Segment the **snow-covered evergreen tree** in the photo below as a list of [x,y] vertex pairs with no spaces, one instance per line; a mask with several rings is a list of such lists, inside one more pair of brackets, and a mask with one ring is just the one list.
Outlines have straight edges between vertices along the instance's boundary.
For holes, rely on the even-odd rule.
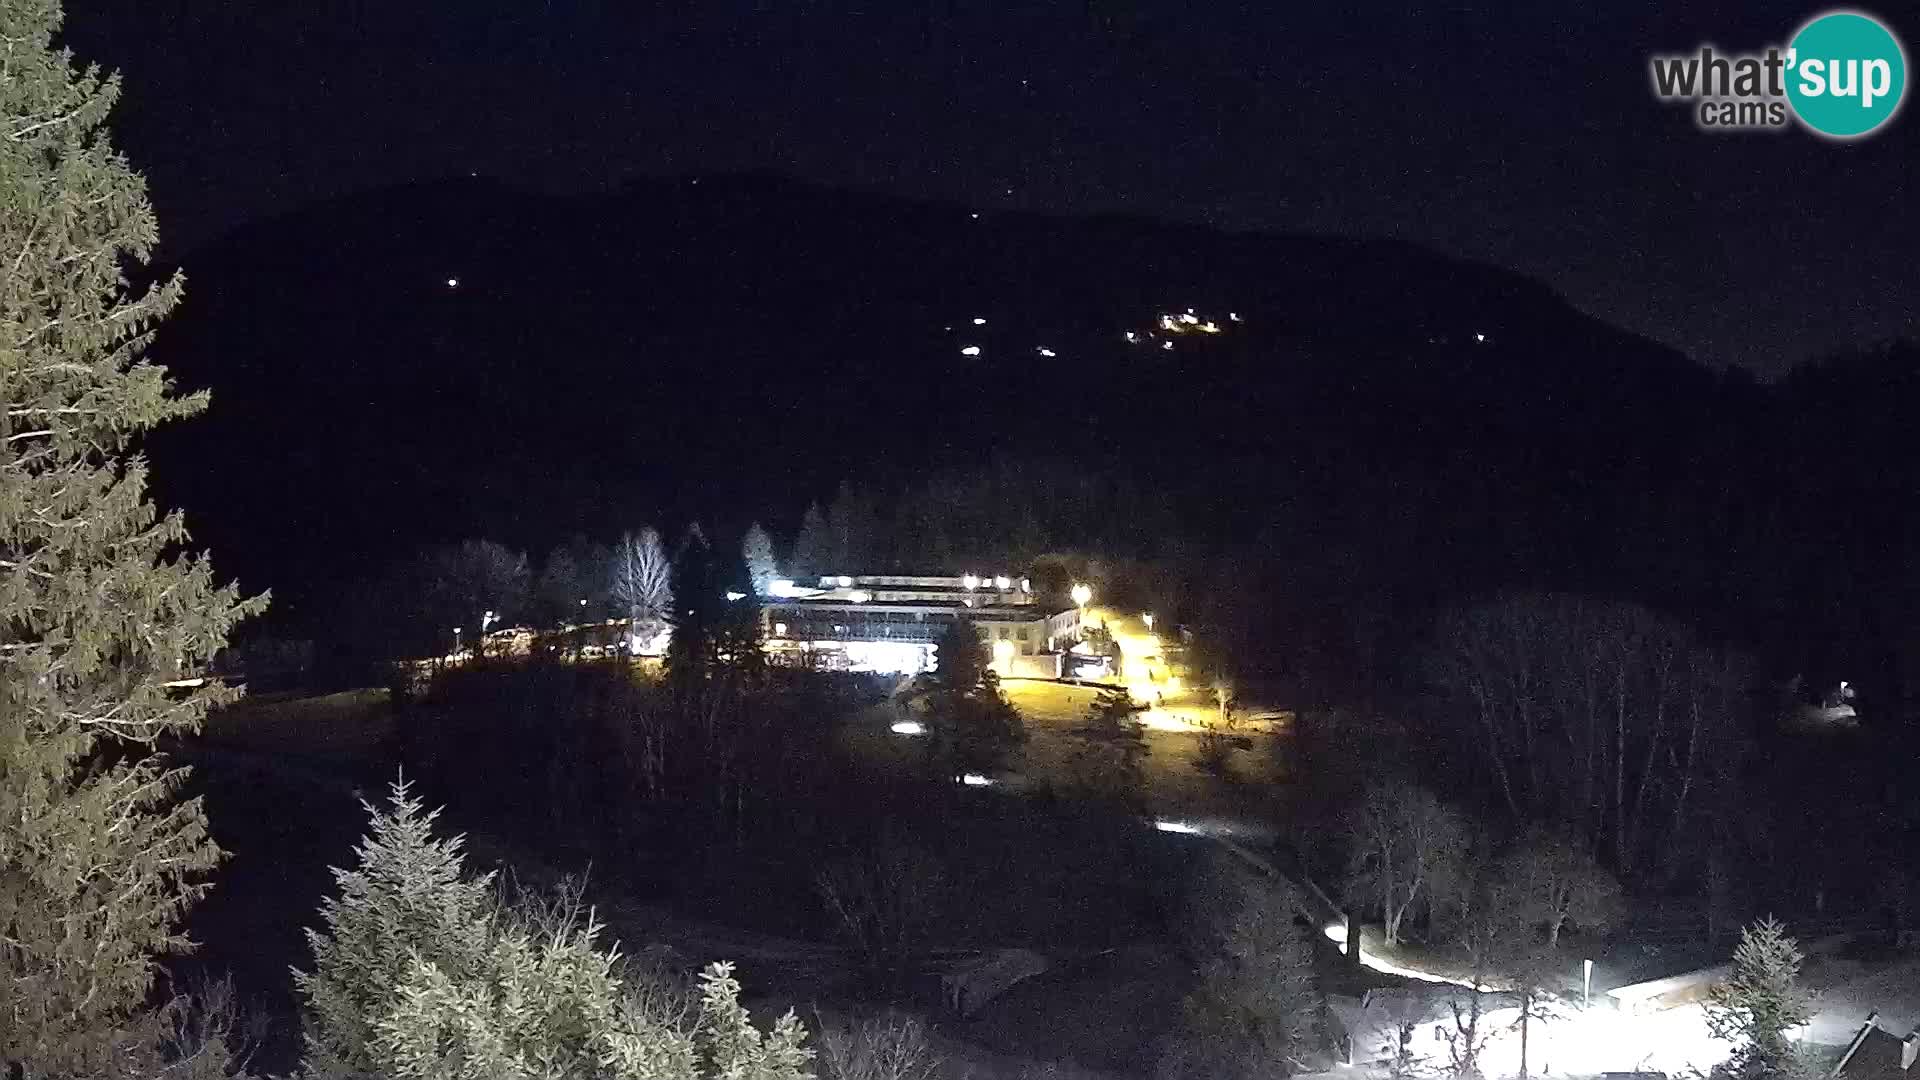
[[442,1080],[449,1077],[597,1077],[606,1080],[719,1080],[804,1080],[812,1076],[804,1029],[791,1011],[763,1034],[738,1003],[740,987],[727,964],[711,964],[701,976],[697,1005],[682,1011],[626,982],[617,950],[601,949],[594,915],[570,904],[533,914],[502,907],[494,898],[491,875],[467,876],[459,838],[435,839],[433,814],[396,784],[389,809],[369,808],[373,830],[358,849],[358,869],[334,871],[342,893],[322,907],[323,929],[308,932],[316,961],[313,972],[295,972],[307,1013],[308,1072],[318,1075],[368,1074],[400,1080]]
[[799,576],[796,580],[817,579],[820,575],[849,569],[834,564],[834,543],[825,514],[818,503],[812,503],[805,511],[792,554],[792,571]]
[[91,67],[77,71],[70,53],[52,46],[62,15],[57,0],[0,0],[0,279],[0,722],[0,1073],[30,1077],[93,1074],[121,1049],[144,1013],[159,954],[186,948],[178,925],[218,858],[198,802],[176,797],[184,772],[150,749],[161,736],[196,730],[208,706],[229,696],[216,685],[191,685],[237,621],[265,605],[215,583],[207,561],[179,551],[187,536],[179,513],[161,515],[147,495],[147,464],[132,448],[144,431],[205,409],[207,394],[176,395],[163,369],[143,358],[153,329],[182,296],[179,276],[139,292],[128,286],[126,266],[146,261],[158,238],[143,180],[110,144],[105,121],[120,93],[119,79]]
[[769,594],[772,581],[779,577],[771,537],[756,521],[748,529],[743,539],[742,554],[755,595],[765,599]]
[[1788,1033],[1811,1019],[1811,996],[1797,983],[1803,956],[1797,944],[1781,924],[1769,916],[1744,928],[1733,958],[1731,975],[1726,982],[1713,988],[1705,1010],[1709,1029],[1714,1036],[1732,1042],[1736,1050],[1723,1071],[1734,1078],[1753,1078],[1791,1074],[1797,1064],[1796,1051]]

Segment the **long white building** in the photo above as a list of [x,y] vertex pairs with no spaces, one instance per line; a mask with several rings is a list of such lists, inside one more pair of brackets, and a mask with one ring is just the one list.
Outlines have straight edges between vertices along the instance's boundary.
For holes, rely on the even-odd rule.
[[1080,609],[1048,610],[1036,602],[1029,580],[1008,575],[950,575],[830,575],[807,587],[788,581],[775,582],[764,608],[767,649],[778,661],[832,669],[914,674],[933,669],[935,645],[956,618],[970,619],[992,651],[995,666],[1003,674],[1058,674],[1057,656],[1081,638]]

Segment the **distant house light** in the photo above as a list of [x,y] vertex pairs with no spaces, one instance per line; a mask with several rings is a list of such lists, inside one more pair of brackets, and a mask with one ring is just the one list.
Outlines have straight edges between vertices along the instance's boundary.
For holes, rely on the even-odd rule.
[[849,594],[849,601],[856,603],[863,603],[868,602],[871,598],[870,594],[864,591],[856,590]]
[[1170,340],[1163,343],[1163,350],[1172,350],[1174,347],[1174,343]]
[[921,722],[912,720],[904,720],[893,722],[890,730],[895,734],[907,736],[918,736],[924,734],[925,730],[924,726]]
[[1243,321],[1241,316],[1236,312],[1229,312],[1229,317],[1230,321],[1237,322]]
[[445,282],[446,287],[450,289],[458,288],[461,283],[457,277],[448,277]]
[[995,785],[996,781],[979,773],[967,773],[962,776],[962,782],[965,786],[978,787],[987,787]]
[[1050,358],[1056,356],[1055,350],[1045,347],[1039,347],[1037,351],[1040,356]]
[[837,584],[841,587],[850,587],[853,583],[853,578],[843,575],[837,578]]
[[995,582],[997,589],[1004,591],[1011,588],[1011,579],[1005,575],[996,577]]
[[986,318],[982,317],[974,317],[972,320],[972,324],[976,326],[984,326],[987,322]]
[[971,590],[977,588],[980,583],[979,578],[971,572],[963,576],[962,581],[964,588]]
[[1137,343],[1139,339],[1138,334],[1134,331],[1129,330],[1124,332],[1125,340],[1131,343]]
[[971,219],[977,220],[980,216],[980,214],[976,212],[970,214]]
[[973,357],[981,356],[981,348],[976,345],[969,345],[961,349],[962,355]]
[[1486,340],[1486,336],[1484,332],[1475,331],[1474,336],[1476,343],[1484,343]]
[[746,594],[742,592],[734,591],[726,591],[725,596],[728,601],[737,601],[745,598]]
[[774,632],[776,636],[786,636],[788,629],[788,625],[783,622],[776,622],[774,625]]
[[795,582],[789,579],[775,579],[769,582],[768,588],[771,595],[778,598],[789,598],[795,595],[797,591]]

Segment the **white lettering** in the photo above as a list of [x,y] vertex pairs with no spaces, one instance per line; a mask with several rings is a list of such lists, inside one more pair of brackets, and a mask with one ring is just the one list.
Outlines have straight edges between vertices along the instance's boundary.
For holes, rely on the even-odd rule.
[[1819,59],[1810,58],[1800,61],[1799,68],[1803,93],[1809,96],[1817,97],[1826,94],[1826,85],[1824,68],[1825,62]]
[[1875,97],[1884,97],[1889,93],[1891,86],[1891,73],[1888,61],[1881,59],[1873,59],[1866,62],[1862,102],[1863,107],[1870,107]]

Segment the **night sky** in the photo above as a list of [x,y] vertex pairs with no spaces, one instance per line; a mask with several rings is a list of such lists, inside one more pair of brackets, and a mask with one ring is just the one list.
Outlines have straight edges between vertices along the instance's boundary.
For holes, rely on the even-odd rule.
[[[914,196],[1062,212],[1125,211],[1241,229],[1389,235],[1540,276],[1583,309],[1714,363],[1742,363],[1764,377],[1825,349],[1918,333],[1920,216],[1913,207],[1920,124],[1910,102],[1888,130],[1855,145],[1832,144],[1801,131],[1708,135],[1649,92],[1646,57],[1709,43],[1737,52],[1782,42],[1819,7],[1766,2],[1356,6],[1270,3],[913,4],[876,0],[858,7],[783,0],[720,6],[550,0],[285,4],[74,0],[66,43],[82,56],[123,70],[130,86],[116,123],[118,143],[147,174],[172,254],[187,255],[233,225],[365,188],[474,173],[559,191],[597,189],[632,175],[758,169]],[[1910,9],[1871,6],[1917,55]]]

